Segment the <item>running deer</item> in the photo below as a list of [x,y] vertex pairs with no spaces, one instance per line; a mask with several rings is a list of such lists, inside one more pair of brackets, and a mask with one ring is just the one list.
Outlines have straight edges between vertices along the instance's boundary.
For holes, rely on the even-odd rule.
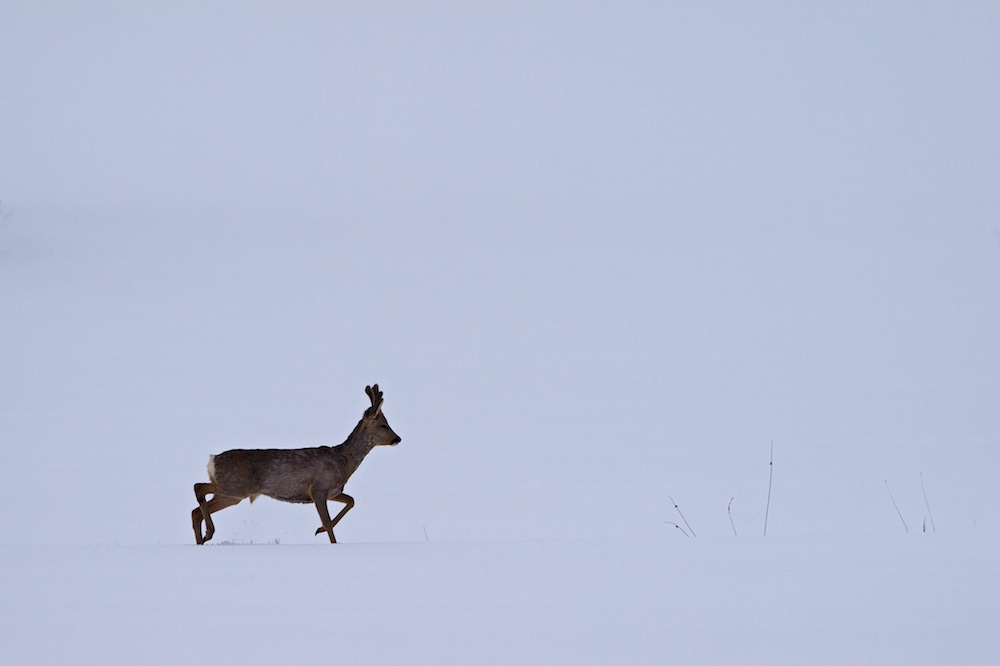
[[[390,427],[382,411],[383,395],[376,384],[365,389],[371,401],[361,420],[344,443],[334,447],[325,446],[297,449],[233,449],[210,457],[208,465],[209,483],[196,483],[193,488],[199,505],[191,512],[196,541],[199,545],[211,539],[216,531],[210,514],[234,505],[249,497],[252,503],[260,494],[289,503],[314,503],[323,524],[315,533],[327,532],[331,543],[336,543],[333,528],[355,504],[354,499],[343,492],[345,484],[369,452],[377,445],[397,445],[402,440]],[[344,508],[331,520],[327,504],[328,500],[344,503]],[[203,537],[200,525],[204,519],[206,529]],[[212,495],[212,500],[206,500],[206,495]]]

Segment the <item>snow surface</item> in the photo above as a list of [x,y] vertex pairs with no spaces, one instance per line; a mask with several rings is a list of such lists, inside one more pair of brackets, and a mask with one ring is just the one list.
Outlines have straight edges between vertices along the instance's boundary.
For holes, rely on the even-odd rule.
[[[0,663],[281,663],[310,660],[356,663],[990,663],[997,652],[1000,426],[1000,6],[944,3],[633,3],[570,8],[541,3],[451,7],[176,2],[87,5],[0,3],[0,639]],[[195,548],[189,518],[209,454],[236,447],[289,447],[341,443],[361,416],[375,381],[401,445],[372,452],[346,487],[358,503],[337,528],[337,547],[316,536],[315,509],[262,499],[218,513],[216,541]]]
[[188,662],[264,664],[335,660],[342,663],[531,664],[685,663],[808,664],[990,664],[1000,648],[996,534],[969,534],[961,536],[921,535],[862,538],[632,539],[318,545],[306,546],[269,545],[195,548],[182,546],[3,546],[0,578],[5,594],[0,625],[0,658],[5,663],[175,664]]

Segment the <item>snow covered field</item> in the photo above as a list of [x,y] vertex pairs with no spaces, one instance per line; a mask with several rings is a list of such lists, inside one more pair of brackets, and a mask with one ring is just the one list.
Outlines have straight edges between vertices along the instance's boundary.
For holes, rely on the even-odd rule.
[[990,664],[1000,646],[996,534],[968,534],[960,537],[936,535],[853,538],[684,539],[472,542],[229,547],[144,546],[0,547],[4,596],[0,655],[5,663],[173,664],[191,662],[268,664],[332,659],[343,663],[742,664]]
[[[439,8],[180,3],[91,6],[2,3],[0,23],[0,663],[421,663],[988,664],[1000,653],[1000,407],[1000,11],[989,5],[886,3],[875,5],[610,4],[569,10],[544,4]],[[217,513],[215,541],[195,548],[189,518],[209,455],[229,448],[310,446],[343,442],[368,404],[363,388],[376,381],[385,392],[384,412],[402,444],[372,452],[346,487],[358,504],[338,527],[336,547],[315,536],[315,509],[263,499]]]

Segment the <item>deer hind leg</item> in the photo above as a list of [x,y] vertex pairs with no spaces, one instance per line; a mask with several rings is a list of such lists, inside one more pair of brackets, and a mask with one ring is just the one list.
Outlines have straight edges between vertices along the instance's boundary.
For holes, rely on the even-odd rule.
[[336,543],[333,528],[354,505],[355,501],[352,497],[344,493],[342,493],[332,499],[345,504],[344,508],[331,521],[325,497],[315,499],[315,503],[323,525],[316,530],[315,535],[325,531],[328,533],[331,543]]
[[[200,545],[211,539],[215,531],[214,523],[210,514],[239,503],[244,498],[227,496],[218,494],[214,485],[210,483],[198,483],[193,487],[199,504],[192,512],[192,523],[196,539],[196,543]],[[201,524],[203,519],[207,528],[203,537],[201,531]],[[212,500],[206,501],[206,495],[213,494]]]
[[[214,525],[206,506],[206,496],[209,494],[215,495],[216,490],[214,484],[210,483],[196,483],[193,488],[199,505],[192,512],[192,522],[197,544],[200,545],[205,541],[211,538],[214,533]],[[201,524],[204,519],[206,526],[206,538],[202,537]]]
[[[245,498],[225,496],[216,496],[204,505],[204,510],[200,507],[196,508],[192,513],[193,522],[195,526],[196,540],[199,545],[211,539],[214,534],[214,525],[211,519],[210,514],[237,504]],[[200,529],[200,515],[208,516],[206,534],[199,542],[197,539]]]

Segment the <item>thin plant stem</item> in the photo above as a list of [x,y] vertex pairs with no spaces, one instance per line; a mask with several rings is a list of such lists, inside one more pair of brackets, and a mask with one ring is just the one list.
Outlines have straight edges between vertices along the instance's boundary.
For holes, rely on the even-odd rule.
[[734,521],[733,520],[731,512],[731,505],[734,499],[732,496],[728,505],[727,510],[731,524],[734,534],[734,536],[738,536]]
[[770,449],[769,474],[769,480],[764,524],[763,535],[766,536],[768,521],[773,479],[773,441],[772,439]]
[[664,521],[664,523],[672,525],[683,533],[686,537],[690,537],[690,535],[682,528],[678,524],[671,521]]
[[905,531],[908,533],[908,527],[893,497],[890,489],[886,479],[885,483],[887,490],[893,505],[900,519],[904,526]]
[[923,476],[921,472],[920,476],[922,492],[925,500],[925,504],[929,515],[933,533],[936,532],[936,528],[931,510],[924,485]]
[[676,510],[691,533],[691,535],[696,536],[694,531],[684,516],[676,502],[674,502],[673,497],[668,497]]

